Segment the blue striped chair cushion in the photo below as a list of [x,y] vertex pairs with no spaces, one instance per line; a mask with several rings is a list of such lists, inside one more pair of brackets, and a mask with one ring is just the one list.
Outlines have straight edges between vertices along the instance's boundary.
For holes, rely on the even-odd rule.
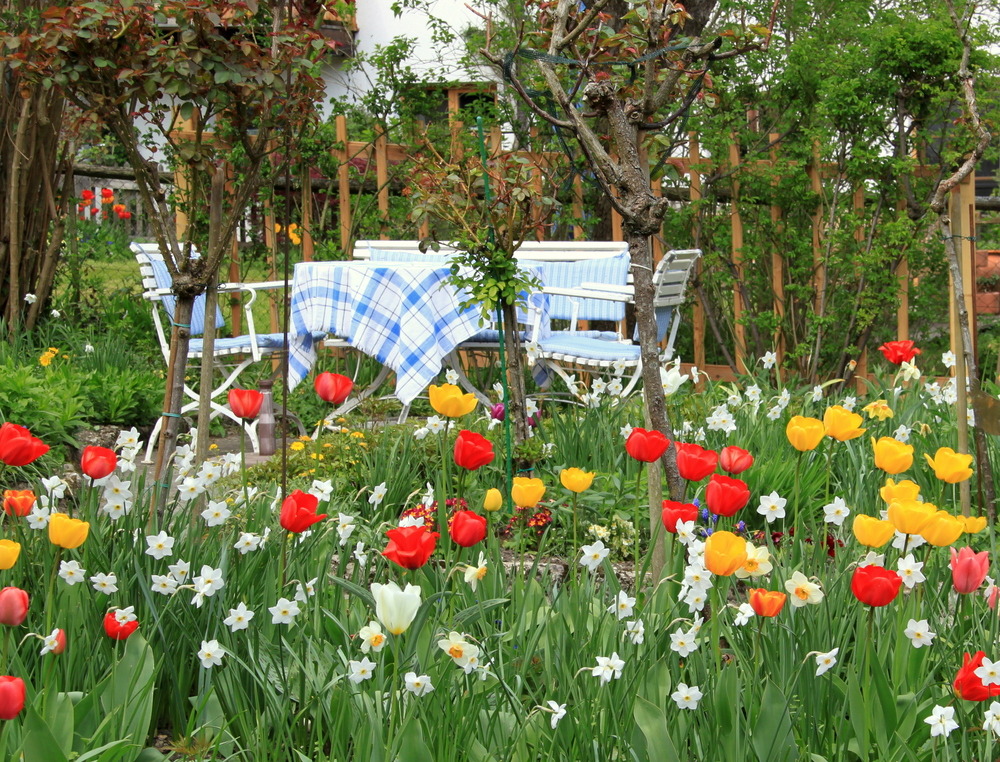
[[[534,265],[542,268],[544,285],[553,287],[575,288],[586,282],[591,282],[617,286],[626,286],[630,261],[628,254],[624,253],[617,256],[564,262],[521,261],[523,265]],[[618,321],[625,318],[625,303],[598,299],[579,299],[557,295],[550,295],[549,316],[553,319],[572,320],[575,301],[578,305],[577,318],[581,320],[599,320]]]
[[[196,297],[194,302],[191,323],[191,336],[198,336],[204,333],[205,294]],[[158,288],[172,288],[172,278],[164,263],[156,258],[150,257],[149,261],[152,268],[155,280]],[[176,300],[172,295],[162,296],[162,303],[171,320],[174,320]],[[216,312],[216,329],[222,329],[226,324],[223,316],[217,305]]]
[[639,360],[640,354],[640,349],[637,345],[611,342],[597,338],[591,338],[575,335],[570,332],[561,332],[559,336],[546,338],[539,342],[542,353],[560,354],[591,360],[612,362],[619,359],[634,362]]
[[437,253],[433,252],[425,253],[406,251],[394,251],[390,250],[370,249],[370,260],[377,262],[427,263],[436,263],[444,265],[449,263],[450,257],[448,253]]

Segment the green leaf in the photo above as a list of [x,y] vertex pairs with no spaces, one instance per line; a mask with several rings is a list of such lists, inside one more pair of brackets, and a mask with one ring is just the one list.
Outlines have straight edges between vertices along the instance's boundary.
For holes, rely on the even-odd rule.
[[424,740],[419,722],[415,718],[411,718],[400,734],[400,746],[397,759],[401,762],[434,762],[434,759]]
[[681,758],[668,732],[665,715],[661,709],[642,697],[636,696],[633,708],[633,715],[637,724],[646,740],[647,750],[647,758],[651,760],[676,760]]
[[848,678],[848,704],[850,712],[851,725],[854,731],[854,736],[853,740],[856,745],[857,751],[862,758],[867,759],[869,755],[868,744],[868,732],[867,715],[864,696],[861,691],[857,675],[852,672]]
[[788,703],[785,697],[773,682],[769,679],[760,703],[760,710],[751,737],[751,741],[759,762],[790,762],[798,756],[788,712]]
[[29,707],[26,712],[24,724],[24,736],[22,742],[22,756],[23,762],[66,762],[67,758],[49,727],[33,707]]

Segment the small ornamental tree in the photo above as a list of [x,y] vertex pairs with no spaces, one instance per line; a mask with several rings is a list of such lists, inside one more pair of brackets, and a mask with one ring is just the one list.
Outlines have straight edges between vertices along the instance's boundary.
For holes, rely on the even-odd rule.
[[[648,237],[659,231],[671,201],[655,196],[650,185],[650,137],[679,124],[708,83],[711,63],[757,47],[768,28],[727,30],[725,37],[707,33],[715,0],[705,0],[684,5],[666,0],[644,0],[630,4],[619,18],[609,13],[611,0],[600,0],[584,5],[574,0],[534,2],[535,22],[529,33],[524,26],[514,51],[495,50],[489,32],[482,54],[502,72],[508,84],[538,119],[556,128],[576,144],[604,194],[622,218],[624,235],[629,244],[642,363],[645,405],[651,426],[672,437],[661,388],[660,365],[653,297],[653,264]],[[672,495],[678,500],[683,488],[670,448],[664,458]],[[520,77],[513,72],[512,62],[521,61]],[[537,82],[544,90],[531,90]]]
[[[139,196],[170,275],[177,300],[165,407],[164,437],[157,463],[158,473],[174,446],[183,391],[193,301],[213,283],[238,223],[259,189],[262,165],[273,150],[281,148],[278,138],[299,132],[314,119],[314,103],[322,88],[314,61],[327,44],[305,22],[288,17],[285,7],[226,1],[168,0],[159,3],[101,2],[48,8],[39,31],[23,33],[14,46],[7,40],[8,66],[45,88],[57,88],[86,113],[95,114],[117,137],[134,172]],[[158,163],[148,158],[142,146],[153,137],[167,145],[170,157],[185,172],[188,187],[169,200],[160,181]],[[206,309],[206,357],[211,355],[214,310]],[[174,213],[185,213],[190,221],[182,241],[177,238]],[[201,258],[192,257],[192,243],[201,245]]]
[[523,364],[518,330],[517,311],[524,293],[538,288],[538,283],[519,268],[514,255],[525,239],[545,223],[556,205],[555,197],[538,193],[537,188],[551,186],[546,175],[551,171],[536,157],[518,152],[496,151],[492,153],[455,150],[454,155],[447,157],[425,140],[416,159],[415,181],[411,195],[413,220],[431,225],[433,241],[445,241],[459,251],[453,258],[453,283],[469,291],[469,303],[481,308],[484,321],[502,317],[504,347],[510,396],[505,413],[513,423],[516,445],[523,443],[528,435]]

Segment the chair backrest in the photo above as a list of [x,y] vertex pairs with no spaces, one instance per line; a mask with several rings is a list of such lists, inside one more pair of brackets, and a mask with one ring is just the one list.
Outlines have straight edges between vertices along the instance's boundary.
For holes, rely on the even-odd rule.
[[[599,283],[612,286],[623,286],[627,284],[630,261],[627,251],[614,256],[565,262],[521,260],[521,265],[536,265],[542,269],[544,286],[560,288],[575,288],[584,283]],[[560,295],[549,295],[549,318],[564,320],[594,320],[619,321],[625,318],[625,303],[607,300],[579,298]]]
[[[526,259],[550,262],[563,262],[612,257],[628,252],[627,242],[583,241],[525,241],[514,255],[520,260]],[[448,257],[455,250],[443,244],[439,251],[423,253],[419,251],[419,240],[360,240],[355,242],[352,258],[356,260],[372,259],[377,251],[386,252],[394,252],[395,261],[408,261],[398,259],[398,255],[405,253],[427,256]]]
[[678,306],[684,303],[687,284],[695,264],[702,253],[700,249],[688,249],[684,250],[673,250],[666,253],[657,266],[654,276],[654,307],[667,307]]
[[451,251],[434,252],[422,253],[418,251],[405,250],[377,249],[371,248],[369,252],[368,259],[373,262],[384,262],[446,264],[449,259]]
[[[145,298],[160,302],[172,321],[174,320],[176,300],[174,296],[154,293],[158,289],[168,289],[172,287],[172,279],[156,243],[137,243],[133,242],[130,246],[140,267]],[[204,333],[205,297],[203,294],[196,297],[193,306],[191,324],[191,336],[199,336]],[[225,319],[217,306],[216,311],[216,330],[225,327]],[[193,256],[199,256],[195,249]]]

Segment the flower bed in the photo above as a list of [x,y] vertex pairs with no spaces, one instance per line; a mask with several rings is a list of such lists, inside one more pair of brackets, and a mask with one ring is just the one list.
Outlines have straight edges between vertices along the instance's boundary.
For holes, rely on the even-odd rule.
[[[46,445],[10,423],[0,430],[3,485],[28,481],[34,490],[5,493],[0,559],[0,611],[6,676],[0,677],[0,754],[6,759],[157,759],[161,752],[141,749],[153,731],[167,732],[176,752],[189,759],[758,759],[990,759],[1000,731],[997,589],[990,576],[996,537],[984,518],[961,516],[957,491],[976,471],[970,457],[954,453],[954,384],[922,383],[912,357],[865,400],[829,385],[804,392],[775,385],[771,370],[694,395],[688,383],[668,397],[677,441],[644,431],[638,402],[590,390],[584,407],[544,406],[535,433],[542,459],[506,493],[500,429],[455,389],[433,392],[441,416],[420,427],[339,431],[291,446],[287,497],[276,489],[274,463],[247,471],[235,455],[196,465],[190,448],[179,449],[167,482],[152,485],[135,461],[141,443],[124,431],[113,451],[89,447],[82,456],[82,486],[72,492],[60,478],[32,471]],[[687,487],[649,512],[648,466],[671,447]],[[164,511],[153,500],[157,489],[169,491]],[[255,400],[239,397],[248,419]],[[565,558],[570,573],[546,559]]]

